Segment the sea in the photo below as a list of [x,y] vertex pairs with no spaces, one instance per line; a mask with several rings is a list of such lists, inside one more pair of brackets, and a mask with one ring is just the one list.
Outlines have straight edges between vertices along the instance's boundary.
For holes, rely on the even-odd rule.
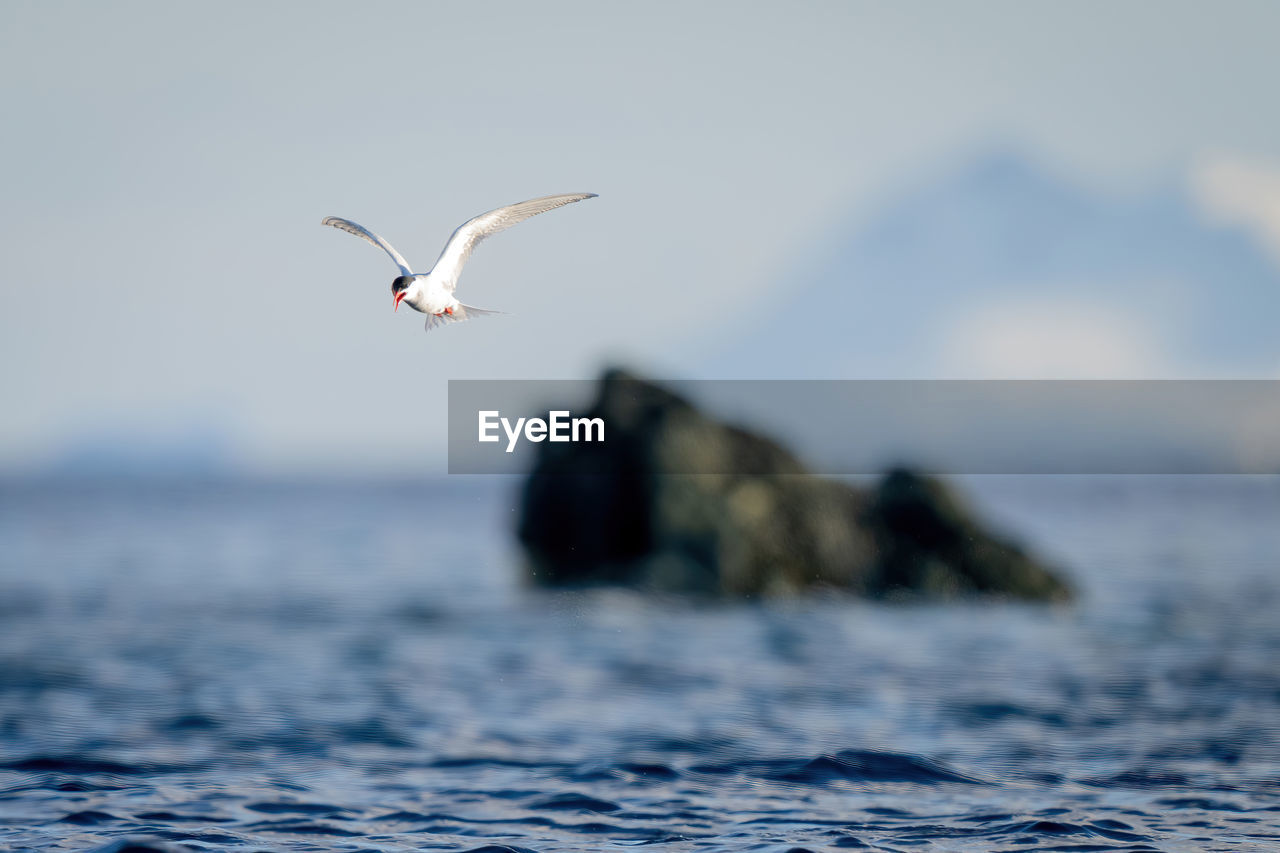
[[651,848],[657,851],[1229,851],[1280,850],[1280,477],[969,477],[956,483],[984,517],[1060,567],[1079,593],[1073,604],[870,602],[831,592],[755,601],[679,599],[617,589],[545,590],[528,584],[515,536],[521,483],[505,476],[402,481],[25,477],[0,481],[0,849],[51,851],[439,851],[541,853]]

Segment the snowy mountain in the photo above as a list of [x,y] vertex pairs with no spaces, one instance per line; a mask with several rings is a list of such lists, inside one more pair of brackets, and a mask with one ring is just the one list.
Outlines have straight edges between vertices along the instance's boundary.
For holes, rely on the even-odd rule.
[[776,284],[783,309],[733,329],[703,375],[739,378],[905,378],[909,377],[1064,378],[1274,377],[1280,368],[1280,267],[1251,232],[1214,223],[1190,189],[1178,186],[1132,195],[1109,195],[1064,179],[1019,155],[990,153],[892,198],[875,217],[833,235],[807,255],[815,259],[793,279]]

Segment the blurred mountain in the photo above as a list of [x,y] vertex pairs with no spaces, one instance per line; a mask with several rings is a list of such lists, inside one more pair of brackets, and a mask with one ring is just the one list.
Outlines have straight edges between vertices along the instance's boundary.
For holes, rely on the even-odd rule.
[[1280,338],[1274,331],[1280,312],[1280,270],[1248,231],[1214,224],[1190,191],[1179,185],[1136,194],[1112,194],[1072,182],[1015,153],[986,153],[896,196],[870,219],[844,225],[822,242],[789,280],[778,282],[772,310],[739,326],[715,355],[706,375],[741,378],[908,378],[913,377],[1064,378],[1270,377],[1280,368]]
[[85,433],[67,442],[45,468],[43,473],[54,476],[127,478],[200,478],[226,475],[236,471],[233,443],[228,435],[218,429],[193,426],[174,430],[104,429]]

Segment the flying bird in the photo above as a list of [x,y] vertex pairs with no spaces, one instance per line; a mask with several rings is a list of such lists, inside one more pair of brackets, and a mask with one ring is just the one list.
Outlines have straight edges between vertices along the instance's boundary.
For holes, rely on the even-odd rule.
[[413,273],[405,259],[386,240],[355,222],[337,217],[326,217],[321,223],[350,233],[377,246],[387,253],[399,268],[400,275],[392,281],[393,307],[396,311],[402,301],[427,316],[425,327],[427,331],[446,323],[463,321],[473,317],[503,313],[462,304],[454,295],[460,273],[476,245],[486,238],[536,215],[568,204],[595,197],[595,193],[578,193],[543,197],[505,206],[470,219],[454,231],[433,267],[426,273]]

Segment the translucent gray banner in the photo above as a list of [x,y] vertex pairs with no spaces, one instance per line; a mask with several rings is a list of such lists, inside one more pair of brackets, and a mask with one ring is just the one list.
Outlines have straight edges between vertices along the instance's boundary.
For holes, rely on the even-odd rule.
[[[449,473],[508,474],[527,472],[540,453],[586,453],[599,467],[609,466],[618,441],[677,441],[662,419],[678,409],[680,419],[704,417],[777,441],[813,472],[834,475],[875,474],[896,463],[939,474],[1280,474],[1280,380],[1075,381],[827,380],[677,381],[650,383],[629,378],[621,384],[582,380],[450,380],[449,385]],[[752,461],[727,456],[708,443],[705,452],[661,453],[671,474],[751,473]],[[666,413],[636,420],[635,407],[655,405]],[[609,398],[601,408],[601,391],[608,386]]]

